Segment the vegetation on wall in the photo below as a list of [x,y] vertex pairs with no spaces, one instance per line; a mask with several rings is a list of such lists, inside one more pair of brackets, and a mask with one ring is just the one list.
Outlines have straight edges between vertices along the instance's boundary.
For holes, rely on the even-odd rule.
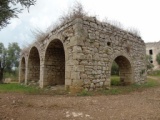
[[132,27],[126,28],[122,25],[123,24],[118,21],[114,20],[109,20],[106,18],[102,21],[105,23],[110,25],[114,28],[116,28],[126,31],[124,32],[128,32],[128,33],[138,37],[141,37],[140,31],[136,28]]
[[44,31],[38,28],[35,28],[31,31],[35,39],[34,43],[35,42],[43,42],[47,36],[50,32],[56,30],[60,26],[71,20],[75,19],[76,18],[81,18],[85,16],[87,16],[87,12],[85,12],[85,11],[82,4],[79,2],[75,2],[75,4],[68,10],[70,11],[65,12],[60,16],[58,20],[49,27],[48,27],[46,31]]

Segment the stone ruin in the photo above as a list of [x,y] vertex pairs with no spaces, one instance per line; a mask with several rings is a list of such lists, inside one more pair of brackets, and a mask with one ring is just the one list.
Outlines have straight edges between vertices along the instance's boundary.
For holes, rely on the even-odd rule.
[[149,62],[152,64],[153,64],[153,70],[160,70],[160,67],[156,59],[158,54],[160,53],[160,41],[158,42],[152,42],[146,43],[146,55],[149,55],[151,58]]
[[93,90],[101,88],[109,88],[111,85],[111,67],[114,60],[118,65],[120,70],[120,81],[126,85],[134,83],[141,84],[145,82],[146,78],[146,55],[145,44],[143,40],[139,37],[133,34],[126,31],[120,29],[112,25],[98,21],[95,17],[84,17],[82,18],[78,18],[72,19],[64,23],[49,33],[44,40],[40,42],[38,41],[34,43],[26,50],[21,52],[21,55],[19,69],[19,82],[21,83],[30,84],[34,83],[42,88],[48,86],[64,85],[65,89],[72,91],[79,91],[83,89],[88,90]]

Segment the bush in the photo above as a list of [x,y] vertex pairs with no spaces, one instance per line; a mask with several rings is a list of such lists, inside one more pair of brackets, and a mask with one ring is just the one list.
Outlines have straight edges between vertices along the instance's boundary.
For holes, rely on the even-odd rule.
[[111,76],[111,85],[115,86],[119,86],[121,84],[120,81],[120,77],[118,76]]
[[83,16],[87,16],[87,13],[85,12],[83,7],[81,3],[77,2],[76,2],[72,8],[66,13],[64,13],[60,16],[58,21],[54,23],[49,27],[48,26],[47,31],[44,32],[44,31],[38,28],[36,28],[33,30],[31,30],[32,33],[35,39],[34,43],[35,42],[43,42],[49,33],[54,30],[57,29],[57,28],[70,20],[77,18],[82,18]]
[[140,31],[137,29],[133,27],[125,28],[124,27],[119,21],[113,20],[108,20],[106,17],[103,21],[103,22],[112,26],[113,27],[118,28],[127,32],[138,37],[142,36],[140,35]]
[[111,75],[119,75],[119,67],[115,61],[114,61],[112,65],[111,71]]
[[72,19],[79,18],[83,18],[81,17],[87,16],[87,13],[85,12],[83,7],[81,3],[77,2],[76,2],[72,8],[66,13],[62,14],[63,15],[59,18],[61,21],[61,23],[64,23]]

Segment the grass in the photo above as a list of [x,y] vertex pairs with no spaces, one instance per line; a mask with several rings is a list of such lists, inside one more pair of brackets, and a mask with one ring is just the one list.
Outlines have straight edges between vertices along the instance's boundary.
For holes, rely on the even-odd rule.
[[160,78],[160,70],[155,70],[150,73],[148,74],[151,76],[159,76]]
[[126,86],[116,86],[118,84],[117,82],[116,84],[117,80],[117,78],[116,78],[112,81],[114,81],[114,83],[116,83],[115,86],[114,86],[112,86],[110,90],[103,90],[102,92],[106,95],[111,95],[120,94],[124,94],[136,91],[138,92],[142,91],[146,89],[155,87],[160,86],[160,82],[157,81],[150,78],[147,79],[147,82],[141,85],[135,84],[130,85]]
[[41,90],[35,87],[21,85],[18,83],[9,83],[7,84],[0,84],[0,92],[11,92],[26,93],[31,93],[36,94],[34,93],[39,93]]
[[120,77],[118,76],[111,76],[111,85],[115,86],[119,86],[120,84]]
[[68,94],[68,92],[64,90],[54,90],[54,91],[47,88],[42,89],[34,86],[28,86],[22,85],[18,83],[8,83],[6,84],[0,84],[0,93],[12,92],[17,93],[31,94],[38,95],[42,94],[43,95],[64,95]]
[[90,96],[94,95],[92,96],[97,95],[114,95],[123,94],[127,94],[131,92],[140,92],[150,88],[152,88],[160,86],[160,82],[157,81],[153,79],[149,78],[148,77],[147,82],[141,85],[135,84],[130,85],[126,86],[120,86],[120,84],[119,77],[117,76],[112,76],[111,79],[111,83],[112,85],[110,89],[108,90],[104,90],[92,91],[86,92],[88,91],[83,91],[77,95],[80,96]]
[[4,72],[4,78],[9,78],[13,81],[18,81],[18,72],[14,73],[10,73],[6,72],[5,74]]
[[[112,78],[114,82],[111,84],[114,84],[114,86],[110,86],[112,87],[108,90],[104,90],[90,91],[89,92],[85,90],[75,95],[80,96],[86,96],[103,95],[112,95],[123,94],[127,94],[131,92],[137,91],[138,92],[145,90],[149,88],[159,87],[160,86],[160,82],[156,80],[149,78],[148,77],[147,82],[141,85],[135,84],[130,85],[126,86],[118,86],[119,84],[118,77],[114,76]],[[49,95],[69,95],[67,91],[63,90],[60,90],[54,91],[46,88],[42,89],[34,87],[29,86],[21,85],[18,83],[11,83],[9,84],[0,84],[0,93],[11,92],[20,93],[31,94],[35,94],[40,95],[38,94]]]
[[77,96],[91,96],[92,94],[92,93],[85,90],[83,90],[83,91],[77,94]]

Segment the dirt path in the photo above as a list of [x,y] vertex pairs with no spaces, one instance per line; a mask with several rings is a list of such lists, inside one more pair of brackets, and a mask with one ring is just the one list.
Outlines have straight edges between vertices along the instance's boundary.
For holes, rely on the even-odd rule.
[[58,96],[36,95],[27,95],[15,93],[6,93],[0,94],[0,120],[160,120],[160,88],[151,88],[153,89],[149,89],[142,92],[133,92],[126,95],[120,95],[100,96],[80,97]]
[[151,76],[147,76],[147,77],[158,81],[159,82],[160,82],[160,78],[159,77]]

